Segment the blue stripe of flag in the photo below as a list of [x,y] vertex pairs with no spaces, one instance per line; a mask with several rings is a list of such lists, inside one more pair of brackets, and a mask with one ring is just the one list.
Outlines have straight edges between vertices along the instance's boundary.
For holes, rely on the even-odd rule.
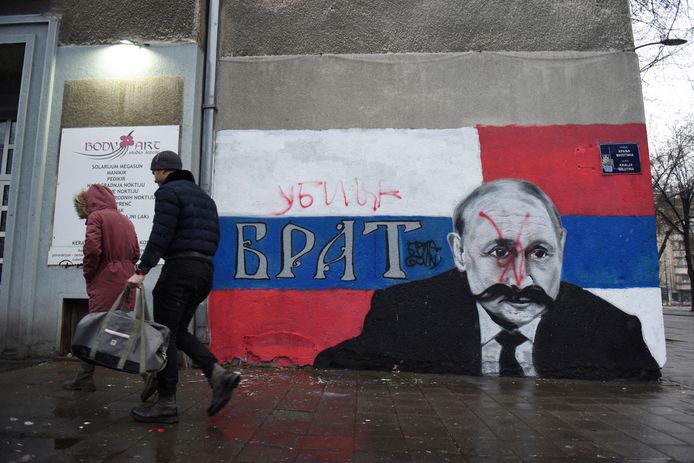
[[[311,290],[336,288],[349,289],[378,289],[408,281],[426,278],[453,268],[453,262],[445,236],[451,231],[451,219],[446,217],[293,217],[269,218],[224,216],[220,218],[222,238],[215,260],[214,289],[266,289]],[[584,216],[567,216],[562,219],[568,234],[565,252],[562,279],[586,288],[658,287],[658,267],[654,217]],[[351,266],[345,265],[345,230],[352,235]],[[291,259],[307,247],[307,237],[314,245],[299,259]],[[240,245],[237,225],[243,225],[245,248]],[[259,272],[260,261],[267,262],[266,272]],[[236,255],[245,256],[240,262]],[[263,230],[266,235],[258,239]]]

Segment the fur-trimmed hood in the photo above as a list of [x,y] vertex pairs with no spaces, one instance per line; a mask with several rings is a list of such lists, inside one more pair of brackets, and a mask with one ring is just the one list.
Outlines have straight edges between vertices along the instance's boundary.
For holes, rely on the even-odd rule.
[[93,184],[86,190],[82,190],[74,196],[73,203],[78,216],[82,219],[86,219],[90,213],[100,210],[107,209],[117,209],[117,205],[115,197],[109,188],[100,184]]

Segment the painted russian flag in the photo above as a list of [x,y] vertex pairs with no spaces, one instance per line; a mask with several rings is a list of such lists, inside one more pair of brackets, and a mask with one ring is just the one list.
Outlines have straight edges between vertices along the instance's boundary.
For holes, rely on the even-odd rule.
[[[456,129],[362,129],[258,131],[254,130],[230,130],[218,132],[213,193],[220,212],[222,239],[215,261],[215,282],[208,306],[213,351],[222,361],[238,358],[248,362],[274,361],[280,364],[310,365],[319,351],[359,334],[374,290],[443,273],[454,266],[445,236],[452,230],[451,215],[456,203],[482,182],[500,178],[524,178],[538,185],[554,200],[568,233],[561,279],[588,289],[641,320],[645,340],[659,364],[665,363],[665,353],[654,217],[645,125],[641,124],[603,125],[472,127]],[[600,146],[624,143],[639,149],[640,173],[605,174]]]

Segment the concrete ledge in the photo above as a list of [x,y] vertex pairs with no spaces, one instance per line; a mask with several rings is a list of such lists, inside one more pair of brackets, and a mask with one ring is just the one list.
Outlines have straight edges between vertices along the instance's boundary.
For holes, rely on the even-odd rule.
[[634,53],[617,52],[605,53],[555,52],[535,53],[487,53],[471,52],[438,54],[341,55],[240,58],[224,58],[219,64],[219,111],[216,130],[233,129],[416,128],[456,128],[481,124],[486,125],[615,124],[644,122],[637,58]]

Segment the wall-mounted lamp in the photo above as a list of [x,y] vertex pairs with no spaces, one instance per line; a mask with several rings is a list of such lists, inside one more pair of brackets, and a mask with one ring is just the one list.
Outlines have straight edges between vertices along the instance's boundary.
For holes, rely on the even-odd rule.
[[142,43],[132,39],[123,38],[119,40],[120,45],[121,44],[128,45],[139,47],[147,47],[150,45],[146,43]]
[[111,46],[104,47],[100,52],[98,56],[99,66],[105,72],[111,75],[120,77],[135,76],[147,71],[153,64],[157,54],[152,52],[149,45],[129,38],[123,38]]
[[687,43],[687,39],[677,38],[666,38],[659,41],[643,44],[631,49],[632,52],[640,48],[653,45],[674,46],[678,46]]

